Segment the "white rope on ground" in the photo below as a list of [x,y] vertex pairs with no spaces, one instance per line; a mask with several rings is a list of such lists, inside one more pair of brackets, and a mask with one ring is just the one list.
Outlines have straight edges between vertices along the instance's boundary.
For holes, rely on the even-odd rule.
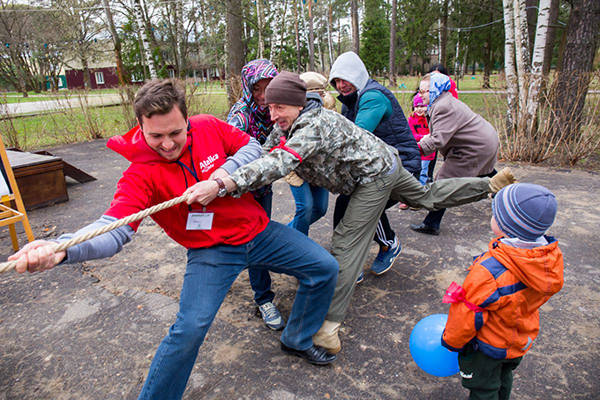
[[[186,201],[189,195],[187,194],[159,204],[124,218],[118,220],[108,225],[99,228],[82,235],[60,243],[56,243],[53,247],[55,253],[62,251],[88,240],[98,236],[135,221],[140,220],[150,215]],[[16,267],[17,261],[15,260],[0,263],[0,273],[3,273]]]

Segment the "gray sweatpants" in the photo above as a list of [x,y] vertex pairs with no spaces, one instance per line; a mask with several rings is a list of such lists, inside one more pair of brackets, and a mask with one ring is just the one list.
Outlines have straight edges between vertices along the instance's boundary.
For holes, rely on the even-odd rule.
[[326,320],[337,322],[343,322],[348,307],[356,285],[356,281],[366,260],[379,217],[382,213],[389,198],[414,207],[422,207],[430,211],[458,206],[487,198],[489,191],[489,178],[456,178],[437,181],[428,187],[423,185],[402,167],[400,159],[396,156],[396,167],[394,172],[383,176],[370,183],[358,185],[352,194],[345,215],[334,231],[332,242],[332,253],[339,263],[339,275],[332,302]]

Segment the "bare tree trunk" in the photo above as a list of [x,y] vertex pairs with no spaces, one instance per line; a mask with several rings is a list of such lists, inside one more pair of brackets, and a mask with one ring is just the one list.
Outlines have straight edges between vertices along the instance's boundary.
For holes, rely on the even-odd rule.
[[312,1],[308,0],[308,11],[309,33],[308,37],[309,51],[309,70],[314,72],[315,68],[314,44],[313,16],[312,13]]
[[242,20],[242,7],[241,0],[226,0],[227,10],[227,15],[226,19],[227,23],[225,45],[227,62],[226,83],[229,106],[230,108],[238,99],[241,92],[240,86],[241,84],[239,76],[244,65],[244,55],[242,37],[243,37]]
[[337,21],[338,23],[338,41],[337,45],[338,49],[338,55],[341,54],[341,36],[342,38],[341,31],[341,20],[339,17]]
[[257,0],[256,3],[257,21],[258,27],[257,26],[258,34],[258,58],[264,58],[264,36],[263,38],[264,24],[263,13],[260,0]]
[[558,0],[551,0],[549,20],[548,28],[547,41],[544,58],[544,62],[542,70],[543,75],[547,76],[550,72],[554,46],[556,38],[557,27],[560,1]]
[[396,32],[397,24],[397,0],[392,0],[391,9],[391,23],[390,38],[389,61],[389,71],[390,87],[396,87],[396,50],[397,36]]
[[[555,97],[552,107],[554,112],[554,122],[553,126],[556,132],[564,137],[573,138],[579,138],[581,134],[580,129],[583,116],[583,110],[589,86],[594,57],[600,41],[600,2],[596,0],[578,0],[572,2],[572,9],[567,26],[565,52],[558,69],[557,86],[557,93],[561,94]],[[574,163],[578,160],[570,160]]]
[[280,27],[280,41],[278,59],[278,65],[281,66],[282,64],[283,51],[285,34],[286,26],[286,18],[287,12],[284,11],[287,10],[287,0],[284,0],[283,7],[282,9],[284,10]]
[[460,29],[458,29],[457,36],[456,50],[455,59],[455,80],[458,86],[460,78],[460,73],[459,69],[460,65],[459,59],[460,41],[461,38]]
[[526,15],[526,19],[528,31],[528,39],[529,49],[533,49],[535,40],[537,23],[536,20],[539,10],[538,4],[539,0],[525,0]]
[[296,45],[297,73],[300,74],[301,70],[301,64],[300,43],[299,20],[298,11],[297,0],[295,0],[294,3],[294,19],[295,35]]
[[321,41],[319,40],[316,41],[317,47],[317,51],[319,55],[320,62],[320,66],[319,71],[322,72],[324,71],[325,61],[324,57],[324,53],[322,50],[321,45]]
[[178,47],[179,63],[180,69],[178,73],[180,77],[185,78],[186,74],[187,64],[187,46],[188,42],[186,34],[186,30],[184,25],[183,4],[183,0],[179,0],[175,3],[176,9],[176,14],[175,14],[178,19],[177,24],[178,28],[177,33],[178,43]]
[[448,32],[447,28],[449,11],[448,12],[449,4],[449,0],[444,0],[442,10],[442,14],[440,32],[440,63],[445,66],[447,62],[447,40]]
[[90,72],[88,60],[86,54],[85,56],[85,52],[81,52],[80,58],[83,70],[84,86],[85,89],[90,89],[92,88],[91,83],[91,74]]
[[540,0],[539,7],[539,14],[537,20],[537,25],[535,33],[535,38],[531,68],[528,97],[527,102],[527,112],[528,132],[530,137],[533,137],[537,129],[537,114],[540,103],[540,90],[543,77],[542,72],[545,55],[551,0]]
[[[486,40],[484,44],[484,70],[483,83],[482,87],[487,89],[491,88],[490,82],[490,78],[492,67],[492,48],[493,44],[492,29],[488,29],[488,32],[486,36]],[[488,21],[491,24],[494,20],[494,15],[493,11],[494,7],[494,0],[489,0],[490,11]]]
[[111,10],[109,5],[108,0],[102,0],[104,7],[110,32],[113,40],[117,74],[119,81],[119,85],[126,85],[129,80],[125,73],[121,55],[121,43],[120,38],[115,27]]
[[526,0],[514,0],[513,10],[514,12],[515,38],[516,63],[517,67],[519,91],[519,109],[523,111],[526,107],[527,95],[527,80],[529,69],[529,44],[527,23],[525,5]]
[[333,54],[332,32],[333,30],[332,11],[331,0],[327,0],[328,14],[327,30],[328,38],[328,43],[329,63],[329,67],[330,69],[334,61]]
[[352,51],[359,55],[360,47],[359,27],[358,6],[358,0],[351,0],[351,14],[352,36],[352,43],[353,41]]
[[[307,25],[304,8],[304,1],[300,1],[300,16],[302,23],[302,28],[301,35],[305,44],[307,47],[309,46],[308,31]],[[306,70],[306,65],[302,65],[303,69]],[[309,58],[310,56],[310,49],[308,49],[309,51]]]
[[147,32],[144,22],[141,7],[140,0],[134,0],[134,7],[136,15],[136,21],[141,37],[146,64],[148,66],[151,79],[157,79],[157,73],[151,49]]
[[513,0],[503,0],[505,35],[505,72],[507,87],[507,100],[508,104],[507,111],[507,131],[510,133],[514,132],[518,115],[517,110],[517,106],[518,86],[515,65],[515,37]]

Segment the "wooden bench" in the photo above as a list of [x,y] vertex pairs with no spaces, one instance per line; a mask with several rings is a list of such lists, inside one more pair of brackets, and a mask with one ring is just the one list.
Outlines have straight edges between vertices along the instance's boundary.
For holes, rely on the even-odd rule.
[[26,209],[30,210],[69,200],[63,168],[63,162],[61,158],[54,156],[7,150],[7,155],[23,200]]

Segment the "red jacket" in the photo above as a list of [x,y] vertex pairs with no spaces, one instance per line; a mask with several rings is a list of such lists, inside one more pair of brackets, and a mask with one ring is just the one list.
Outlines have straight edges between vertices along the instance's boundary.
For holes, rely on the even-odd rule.
[[451,87],[450,87],[449,91],[452,95],[454,98],[458,99],[457,85],[455,81],[450,78]]
[[[418,143],[422,138],[430,133],[428,124],[427,119],[424,115],[420,116],[413,112],[408,119],[408,123],[415,139]],[[421,155],[421,160],[435,160],[435,152],[428,155]]]
[[465,296],[464,300],[451,304],[448,320],[442,339],[442,345],[454,351],[461,351],[466,344],[473,340],[473,344],[476,349],[495,359],[512,359],[522,356],[529,350],[539,331],[539,308],[563,287],[563,257],[557,241],[551,237],[546,237],[550,244],[532,249],[517,248],[501,243],[497,238],[490,242],[488,251],[476,259],[463,285]]
[[[138,126],[124,135],[109,139],[107,146],[122,155],[132,163],[118,182],[117,189],[110,207],[105,214],[119,219],[160,203],[182,195],[185,190],[197,182],[191,173],[175,161],[166,160],[148,146]],[[238,199],[228,196],[217,198],[206,207],[207,211],[214,212],[212,230],[186,230],[189,208],[185,202],[154,214],[150,217],[176,242],[187,248],[202,248],[220,244],[241,245],[251,240],[267,226],[268,219],[262,207],[256,202],[251,194],[246,194]],[[249,135],[210,115],[198,115],[189,119],[190,127],[186,146],[179,159],[189,168],[193,162],[199,180],[206,180],[214,170],[224,164],[227,158],[249,142]],[[192,211],[202,211],[202,206],[197,203],[191,206]],[[129,225],[136,231],[141,220]]]

